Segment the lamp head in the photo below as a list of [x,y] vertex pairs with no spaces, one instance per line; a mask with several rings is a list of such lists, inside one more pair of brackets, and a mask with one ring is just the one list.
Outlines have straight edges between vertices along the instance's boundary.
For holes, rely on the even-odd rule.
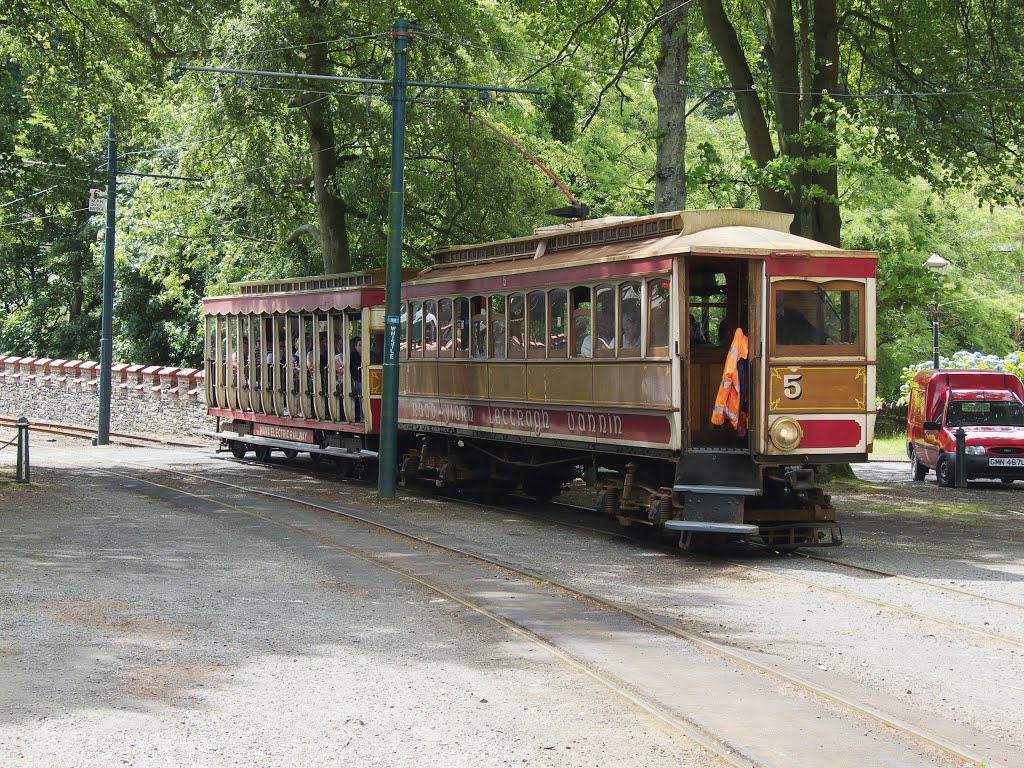
[[922,266],[941,275],[945,274],[949,266],[950,262],[936,253],[932,253]]

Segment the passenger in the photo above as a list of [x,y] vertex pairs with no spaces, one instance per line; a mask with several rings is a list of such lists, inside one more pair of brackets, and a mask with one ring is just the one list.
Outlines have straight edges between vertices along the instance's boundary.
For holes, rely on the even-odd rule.
[[350,373],[352,381],[352,395],[355,401],[356,421],[363,422],[362,393],[362,380],[361,375],[362,353],[362,343],[360,337],[354,337],[351,341],[349,365]]
[[335,338],[334,349],[333,363],[336,391],[339,397],[342,395],[343,389],[344,365],[343,339],[340,337]]
[[623,312],[622,348],[638,348],[640,345],[640,330],[639,319],[633,314],[627,314]]

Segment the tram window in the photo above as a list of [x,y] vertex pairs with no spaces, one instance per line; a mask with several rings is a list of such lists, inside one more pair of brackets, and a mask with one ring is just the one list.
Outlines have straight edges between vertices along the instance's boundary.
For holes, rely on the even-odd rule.
[[439,357],[449,359],[453,357],[455,335],[453,321],[453,303],[451,299],[442,299],[439,303]]
[[636,357],[641,355],[641,285],[637,282],[628,282],[622,284],[619,289],[620,301],[620,312],[621,316],[619,342],[619,356],[626,357]]
[[411,317],[409,342],[410,356],[414,358],[418,358],[422,357],[423,343],[423,307],[422,302],[416,301],[411,303],[410,310]]
[[404,358],[408,356],[408,305],[403,303],[400,308],[399,341],[399,351],[400,357]]
[[550,291],[548,295],[549,315],[548,357],[567,357],[568,312],[567,293],[565,289],[555,289]]
[[668,277],[662,277],[647,281],[648,327],[648,356],[667,357],[669,348],[670,326],[671,311],[670,306],[670,281]]
[[861,329],[861,286],[854,284],[829,284],[798,283],[779,285],[775,292],[775,346],[807,347],[812,346],[847,347],[845,351],[836,348],[835,353],[859,352],[862,346]]
[[464,358],[469,356],[470,340],[470,301],[466,298],[457,298],[454,303],[455,317],[455,356]]
[[514,294],[509,297],[508,310],[508,357],[514,359],[523,359],[525,352],[525,300],[523,294]]
[[615,350],[615,289],[610,286],[602,286],[595,289],[594,316],[596,328],[596,343],[593,349],[593,357],[613,357]]
[[498,359],[506,358],[506,299],[504,295],[493,295],[490,299],[490,319],[492,352],[491,357]]
[[477,358],[485,358],[488,354],[488,346],[487,342],[488,336],[487,299],[482,296],[472,297],[471,303],[472,315],[471,337],[472,357]]
[[428,300],[424,302],[424,357],[436,357],[438,352],[438,333],[437,302],[434,300]]
[[592,335],[592,304],[591,287],[577,287],[572,289],[570,296],[571,309],[572,347],[572,357],[589,358],[593,357],[594,341]]
[[527,295],[528,311],[527,319],[528,327],[528,351],[527,356],[531,358],[545,358],[545,348],[547,335],[546,316],[546,294],[542,291],[535,291]]
[[723,272],[715,271],[713,267],[697,266],[690,272],[689,287],[689,340],[692,347],[722,347],[730,344],[734,330],[729,328],[727,317],[728,302],[727,298],[728,288],[727,275]]

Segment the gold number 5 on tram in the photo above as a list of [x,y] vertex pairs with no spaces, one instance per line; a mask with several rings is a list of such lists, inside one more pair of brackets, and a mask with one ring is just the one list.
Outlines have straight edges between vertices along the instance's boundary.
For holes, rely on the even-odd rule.
[[[434,266],[404,281],[401,315],[399,425],[403,431],[399,470],[402,480],[426,479],[439,486],[510,490],[520,487],[537,499],[550,499],[584,466],[598,486],[598,509],[627,525],[679,533],[681,547],[699,546],[721,538],[745,537],[775,548],[839,544],[842,536],[827,496],[814,484],[815,465],[867,460],[875,419],[875,253],[844,250],[789,234],[790,215],[744,210],[716,210],[575,222],[536,229],[529,237],[440,249]],[[325,375],[292,375],[294,396],[288,401],[287,373],[275,385],[273,370],[257,363],[249,340],[289,328],[317,371],[336,338],[358,334],[366,348],[381,349],[383,312],[379,280],[367,273],[358,291],[327,288],[315,301],[307,290],[304,304],[279,284],[244,284],[252,299],[207,299],[207,394],[211,414],[230,421],[217,434],[236,451],[278,449],[365,459],[375,456],[380,388],[379,353],[361,371],[342,374],[340,388],[316,383]],[[257,377],[230,363],[241,349]],[[358,389],[359,411],[344,398]],[[354,275],[318,278],[325,281],[359,278]]]

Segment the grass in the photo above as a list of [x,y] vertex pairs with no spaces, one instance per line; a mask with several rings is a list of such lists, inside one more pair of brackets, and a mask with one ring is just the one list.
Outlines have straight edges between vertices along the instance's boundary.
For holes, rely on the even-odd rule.
[[873,455],[882,456],[895,456],[906,457],[906,437],[905,432],[890,436],[883,436],[875,435],[873,443]]

